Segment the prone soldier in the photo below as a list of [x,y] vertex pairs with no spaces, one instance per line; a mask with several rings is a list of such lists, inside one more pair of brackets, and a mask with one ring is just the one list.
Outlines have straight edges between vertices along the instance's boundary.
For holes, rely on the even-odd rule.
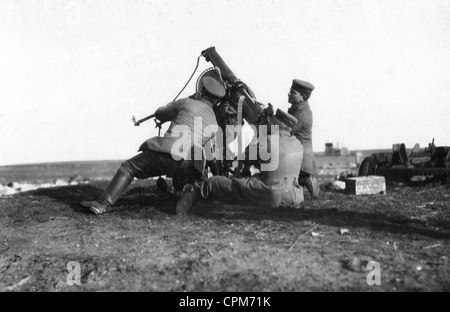
[[[259,161],[260,173],[246,177],[235,177],[213,176],[203,181],[185,185],[181,199],[177,202],[176,211],[178,215],[187,215],[199,199],[212,199],[230,201],[235,203],[242,202],[252,203],[262,208],[277,208],[282,207],[299,208],[304,200],[303,190],[297,181],[301,166],[303,153],[302,143],[290,134],[291,129],[297,122],[296,118],[278,109],[276,115],[269,118],[274,126],[267,127],[271,130],[267,133],[258,132],[258,157],[253,157]],[[271,150],[271,159],[264,161],[261,152]],[[254,159],[250,159],[250,163],[254,163]]]

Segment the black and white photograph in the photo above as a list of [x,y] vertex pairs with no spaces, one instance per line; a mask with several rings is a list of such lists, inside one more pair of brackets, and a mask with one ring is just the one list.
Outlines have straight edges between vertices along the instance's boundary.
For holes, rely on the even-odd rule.
[[171,293],[169,306],[176,308],[222,309],[248,307],[275,309],[282,307],[277,295],[306,292],[450,292],[450,2],[445,0],[133,0],[1,0],[0,5],[0,292],[144,292]]

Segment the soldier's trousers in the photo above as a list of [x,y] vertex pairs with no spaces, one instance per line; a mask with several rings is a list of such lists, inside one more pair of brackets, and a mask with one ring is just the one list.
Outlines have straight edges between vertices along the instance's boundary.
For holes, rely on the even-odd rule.
[[152,150],[146,150],[131,158],[122,163],[119,170],[129,174],[133,177],[140,179],[146,179],[152,177],[165,176],[173,178],[174,187],[180,191],[186,183],[192,183],[200,177],[201,177],[201,173],[195,170],[192,161],[174,160],[171,154]]
[[200,182],[200,190],[202,198],[209,199],[220,200],[232,203],[239,203],[245,200],[244,196],[241,192],[238,181],[234,179],[222,176],[213,176],[204,181]]
[[291,182],[290,187],[288,184],[282,183],[268,187],[260,178],[258,174],[254,176],[239,178],[229,178],[221,176],[217,176],[211,177],[200,183],[200,192],[202,197],[212,199],[221,200],[233,203],[250,203],[262,208],[267,208],[290,207],[297,208],[303,201],[303,190],[299,187],[294,187]]

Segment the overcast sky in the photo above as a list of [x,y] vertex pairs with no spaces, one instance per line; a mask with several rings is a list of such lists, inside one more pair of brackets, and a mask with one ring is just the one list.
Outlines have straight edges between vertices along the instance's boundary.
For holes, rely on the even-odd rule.
[[[287,95],[293,78],[307,80],[316,86],[310,101],[314,116],[313,143],[315,152],[323,151],[326,141],[354,149],[391,148],[393,143],[406,143],[408,148],[419,142],[423,148],[434,138],[437,146],[450,145],[450,1],[424,0],[383,1],[339,0],[233,0],[65,1],[37,1],[1,0],[0,5],[0,165],[59,161],[125,159],[133,157],[143,140],[158,134],[151,120],[135,128],[130,120],[133,115],[139,119],[153,113],[156,108],[173,100],[191,75],[201,51],[213,46],[237,76],[251,87],[259,101],[287,110]],[[193,94],[198,75],[212,65],[202,58],[196,75],[180,97]]]

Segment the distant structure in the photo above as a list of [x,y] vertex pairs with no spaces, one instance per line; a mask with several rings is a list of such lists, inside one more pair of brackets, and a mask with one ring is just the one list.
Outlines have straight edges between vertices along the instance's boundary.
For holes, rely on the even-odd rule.
[[346,147],[341,147],[338,141],[336,145],[330,142],[326,142],[324,150],[314,152],[316,162],[316,166],[318,174],[321,175],[325,174],[328,175],[330,174],[338,176],[343,173],[357,175],[359,167],[365,158],[375,153],[392,153],[391,149],[356,150],[351,150]]
[[335,149],[333,143],[325,143],[325,156],[341,156],[341,150],[340,150],[338,145]]
[[358,159],[358,155],[354,152],[350,152],[348,148],[344,147],[339,149],[339,142],[335,147],[333,143],[327,142],[329,143],[325,143],[325,151],[316,153],[315,154],[319,172],[320,174],[327,173],[331,173],[338,174],[346,171],[355,170],[359,164]]

